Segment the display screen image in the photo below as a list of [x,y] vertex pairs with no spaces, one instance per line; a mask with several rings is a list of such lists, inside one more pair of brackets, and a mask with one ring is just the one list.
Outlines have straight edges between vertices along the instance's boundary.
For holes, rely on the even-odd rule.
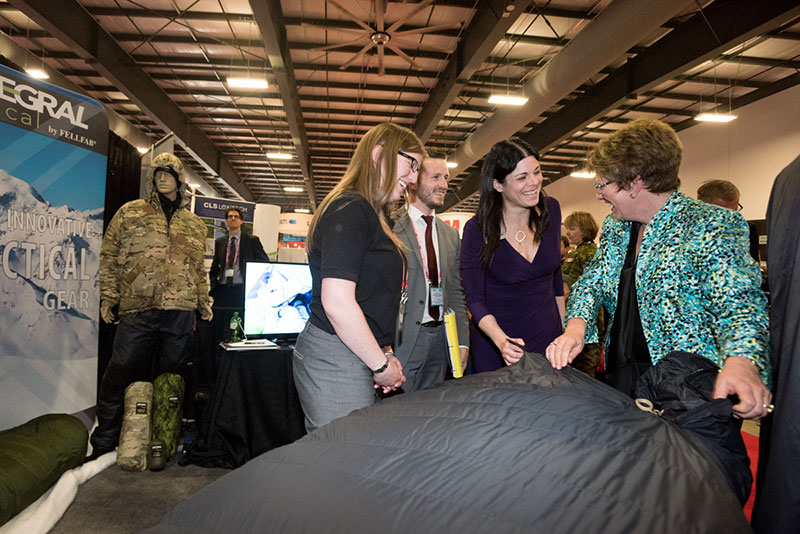
[[245,279],[244,328],[245,336],[272,339],[290,339],[296,337],[303,329],[310,315],[310,307],[312,288],[312,279],[310,269],[307,264],[248,262],[246,266]]

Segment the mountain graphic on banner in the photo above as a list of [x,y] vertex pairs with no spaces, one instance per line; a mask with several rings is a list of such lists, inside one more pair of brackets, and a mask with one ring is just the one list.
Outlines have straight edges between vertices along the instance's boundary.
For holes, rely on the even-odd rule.
[[3,326],[3,334],[0,338],[0,355],[55,360],[86,358],[96,353],[99,304],[97,274],[99,262],[98,252],[102,241],[103,208],[83,211],[73,210],[65,206],[52,207],[35,188],[26,182],[0,169],[0,322]]

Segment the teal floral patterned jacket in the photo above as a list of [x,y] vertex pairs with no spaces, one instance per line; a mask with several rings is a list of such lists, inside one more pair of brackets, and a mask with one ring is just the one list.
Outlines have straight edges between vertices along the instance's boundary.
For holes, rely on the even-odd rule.
[[[761,276],[759,267],[749,254],[749,230],[746,222],[738,212],[703,203],[676,190],[645,228],[636,270],[637,299],[645,337],[654,363],[672,351],[687,351],[705,356],[721,367],[729,356],[745,356],[756,365],[764,382],[769,386],[771,378],[769,359],[769,323],[765,297],[760,288]],[[618,221],[609,215],[603,223],[600,249],[572,289],[565,318],[582,318],[587,325],[586,342],[597,342],[598,335],[595,318],[601,305],[608,311],[611,325],[616,309],[619,280],[628,245],[631,222]]]

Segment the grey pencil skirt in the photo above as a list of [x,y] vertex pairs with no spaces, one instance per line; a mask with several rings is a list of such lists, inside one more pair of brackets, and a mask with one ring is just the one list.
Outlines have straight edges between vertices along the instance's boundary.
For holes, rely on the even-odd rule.
[[293,355],[293,374],[300,401],[305,414],[305,428],[310,432],[338,418],[348,415],[351,411],[371,405],[376,401],[373,376],[369,368],[334,334],[330,334],[315,326],[309,322],[297,340]]

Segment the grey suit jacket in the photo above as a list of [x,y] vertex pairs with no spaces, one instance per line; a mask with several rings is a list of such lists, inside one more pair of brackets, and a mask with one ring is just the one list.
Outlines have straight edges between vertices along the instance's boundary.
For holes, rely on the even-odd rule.
[[[396,335],[394,347],[396,356],[402,364],[406,363],[418,337],[425,306],[427,287],[420,249],[410,217],[407,212],[395,222],[394,230],[399,239],[406,245],[406,255],[408,259],[409,275],[408,301],[406,307],[402,332]],[[440,276],[444,297],[444,309],[451,307],[456,315],[459,342],[460,346],[469,346],[469,329],[459,267],[461,242],[457,231],[441,220],[434,218],[436,227],[439,251]]]

